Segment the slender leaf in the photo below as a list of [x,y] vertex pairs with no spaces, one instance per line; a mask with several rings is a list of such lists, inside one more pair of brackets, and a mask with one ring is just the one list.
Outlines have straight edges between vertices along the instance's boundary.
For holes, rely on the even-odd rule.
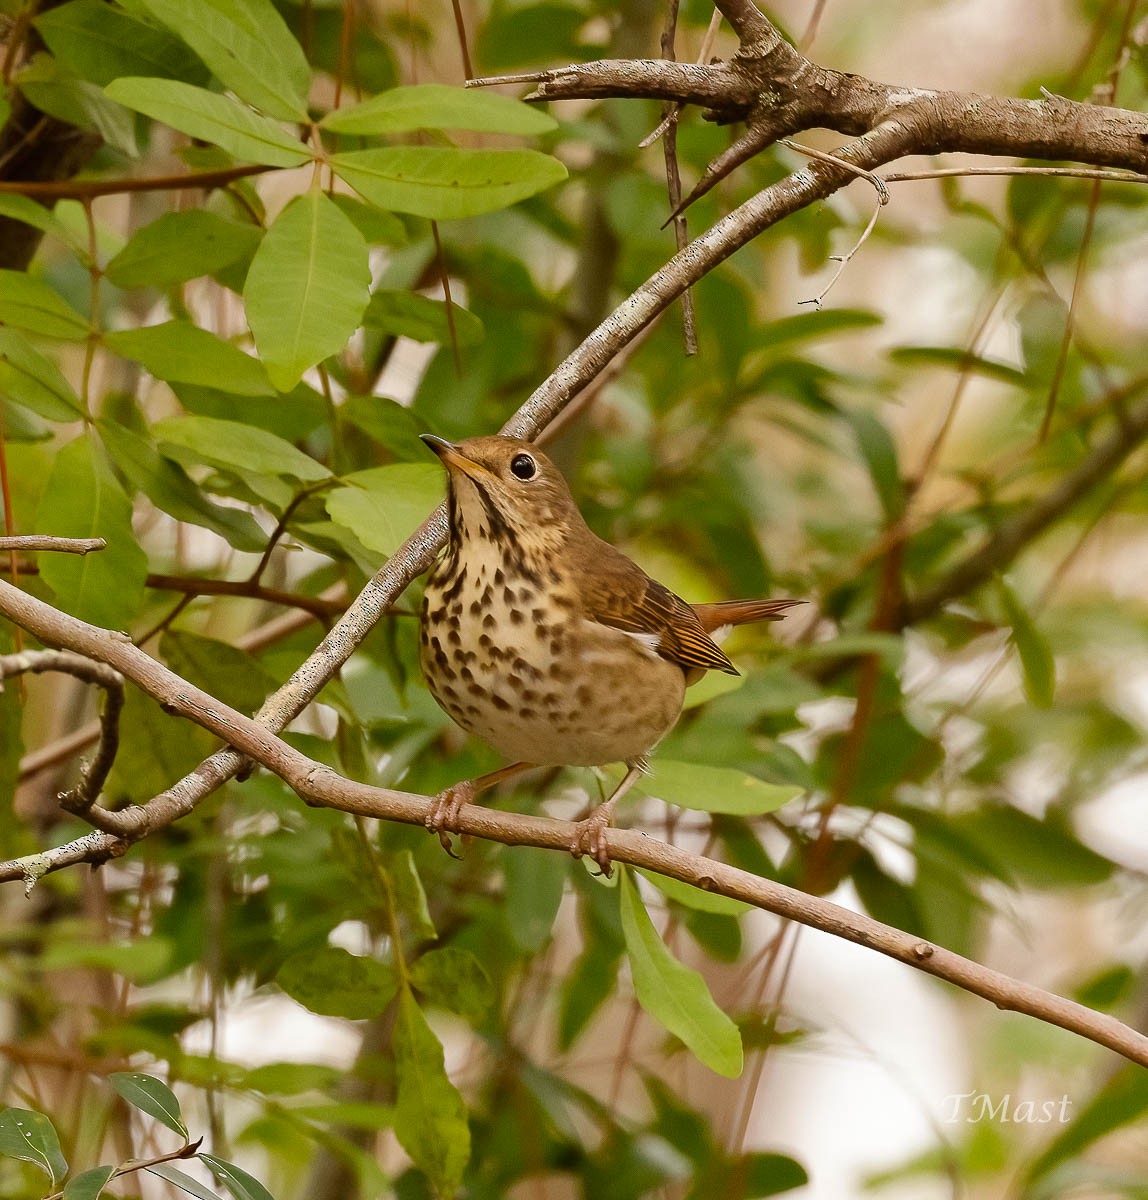
[[873,413],[863,410],[850,412],[849,419],[887,520],[892,521],[899,517],[904,507],[905,499],[904,487],[900,472],[895,444],[887,428]]
[[650,794],[684,808],[737,815],[759,815],[777,810],[802,794],[802,789],[791,785],[770,784],[739,770],[705,764],[656,759],[652,775],[639,785]]
[[234,1164],[207,1153],[200,1153],[197,1157],[209,1167],[222,1181],[235,1200],[275,1200],[260,1182],[248,1173]]
[[152,426],[152,433],[160,447],[173,447],[188,451],[193,460],[228,470],[287,477],[306,482],[314,482],[329,477],[327,468],[271,432],[238,422],[198,416],[183,416],[158,422]]
[[30,225],[54,236],[69,246],[81,259],[87,261],[88,246],[49,209],[28,197],[13,193],[0,195],[0,217],[5,217]]
[[0,323],[51,337],[82,342],[89,334],[89,323],[45,281],[21,271],[0,269]]
[[470,150],[448,147],[412,146],[353,151],[332,156],[331,164],[336,174],[368,200],[386,209],[440,220],[469,217],[506,207],[552,186],[566,178],[568,172],[558,160],[531,150]]
[[84,556],[60,554],[44,555],[40,563],[41,577],[54,590],[58,606],[80,619],[112,629],[125,629],[138,613],[147,574],[147,556],[137,543],[132,527],[132,507],[91,436],[74,439],[58,451],[39,506],[38,526],[58,536],[84,538],[104,537],[108,546],[102,551]]
[[307,121],[306,94],[311,72],[301,49],[270,0],[141,0],[147,11],[189,45],[225,87],[256,108],[275,118],[292,121]]
[[470,1152],[470,1135],[464,1102],[446,1073],[442,1048],[410,991],[404,988],[400,994],[393,1041],[397,1082],[394,1129],[401,1145],[439,1193],[453,1195],[459,1187]]
[[650,1015],[684,1043],[702,1063],[717,1073],[730,1078],[739,1076],[744,1066],[741,1039],[736,1025],[715,1003],[701,974],[673,958],[659,937],[638,895],[637,889],[628,873],[623,873],[620,891],[622,926],[636,994],[639,1002]]
[[392,89],[351,107],[337,109],[327,114],[319,124],[332,132],[361,135],[408,132],[421,129],[461,129],[512,134],[535,135],[557,129],[557,122],[543,110],[498,94],[436,84],[421,84]]
[[361,321],[369,297],[370,273],[367,242],[354,225],[323,192],[313,189],[291,201],[269,229],[251,263],[243,291],[247,315],[260,355],[277,390],[290,391],[310,367],[342,349]]
[[0,329],[0,392],[6,399],[23,406],[50,421],[64,422],[77,420],[83,415],[80,401],[68,382],[54,363],[35,350],[24,337],[8,329]]
[[751,910],[753,906],[743,901],[701,889],[655,872],[642,870],[638,872],[668,898],[690,909],[711,914],[737,916]]
[[108,1082],[122,1098],[135,1107],[153,1117],[167,1128],[187,1139],[188,1131],[182,1117],[179,1102],[169,1087],[160,1080],[152,1076],[135,1072],[118,1072],[108,1075]]
[[116,1173],[116,1166],[106,1165],[89,1169],[70,1179],[63,1189],[62,1200],[97,1200],[107,1184]]
[[1020,602],[1014,589],[1005,577],[999,575],[996,581],[1003,608],[1011,628],[1023,675],[1025,693],[1032,703],[1041,708],[1048,708],[1053,704],[1055,691],[1055,660],[1050,644],[1037,628],[1030,615]]
[[50,1120],[36,1111],[14,1108],[0,1110],[0,1155],[14,1158],[34,1164],[43,1171],[56,1183],[67,1175],[68,1167],[61,1151],[58,1136]]
[[904,346],[890,350],[890,357],[893,361],[904,365],[945,367],[962,373],[971,373],[1019,386],[1026,386],[1030,381],[1025,373],[1008,364],[978,356],[963,348],[948,347]]
[[405,919],[413,937],[424,940],[437,940],[437,931],[430,912],[428,898],[412,852],[405,848],[396,854],[388,865],[395,907],[399,915]]
[[19,73],[17,80],[21,92],[37,109],[71,125],[98,133],[106,144],[132,159],[138,155],[134,117],[127,109],[114,102],[95,84],[68,74],[51,56],[42,53],[36,55]]
[[229,391],[239,395],[270,395],[272,389],[261,363],[235,346],[186,321],[174,320],[159,324],[105,334],[104,341],[111,350],[141,364],[155,377],[169,382],[213,386],[225,384]]
[[381,289],[374,292],[363,316],[363,324],[397,336],[405,336],[417,341],[447,344],[451,341],[451,321],[453,320],[454,336],[460,346],[479,344],[484,337],[484,329],[481,321],[473,313],[455,304],[448,310],[446,303],[406,291]]
[[298,167],[311,159],[310,151],[273,120],[255,113],[230,98],[179,81],[136,77],[123,77],[111,82],[104,91],[109,97],[119,103],[191,136],[218,146],[240,160],[276,167]]
[[163,1163],[147,1168],[148,1172],[174,1185],[197,1200],[219,1200],[218,1195],[189,1175],[170,1163]]

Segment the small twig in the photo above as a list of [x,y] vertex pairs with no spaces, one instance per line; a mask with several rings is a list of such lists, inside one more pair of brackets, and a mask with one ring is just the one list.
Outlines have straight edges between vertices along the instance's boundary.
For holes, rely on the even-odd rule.
[[1030,166],[994,167],[974,167],[944,168],[926,171],[892,172],[877,176],[886,183],[927,180],[940,178],[970,176],[1015,176],[1025,175],[1052,176],[1142,184],[1148,183],[1148,175],[1125,171],[1089,168],[1037,167]]
[[119,719],[124,703],[123,678],[118,672],[89,658],[68,651],[46,649],[25,651],[0,657],[0,687],[4,679],[30,673],[60,672],[68,674],[104,690],[105,700],[99,721],[97,751],[91,762],[83,765],[79,782],[75,787],[58,795],[57,800],[66,811],[83,816],[98,828],[105,828],[94,807],[113,764],[119,747]]
[[877,203],[865,229],[858,240],[846,255],[829,255],[830,261],[835,261],[839,264],[837,269],[828,283],[816,297],[799,300],[798,305],[811,305],[820,310],[824,298],[840,278],[848,264],[871,234],[877,222],[881,209],[881,204]]
[[108,543],[102,538],[84,539],[48,536],[44,535],[16,535],[8,537],[0,537],[0,551],[55,552],[77,554],[82,556],[91,552],[105,549]]
[[[177,1150],[142,1160],[132,1160],[124,1163],[116,1168],[109,1180],[119,1179],[126,1175],[169,1162],[184,1160],[195,1157],[203,1140],[202,1136],[193,1142],[187,1142]],[[44,1200],[61,1200],[65,1193],[61,1191],[50,1195]]]
[[90,199],[108,195],[155,191],[221,187],[240,178],[270,171],[275,168],[264,165],[247,165],[211,171],[155,177],[69,180],[65,181],[0,181],[0,193],[11,193],[47,199]]

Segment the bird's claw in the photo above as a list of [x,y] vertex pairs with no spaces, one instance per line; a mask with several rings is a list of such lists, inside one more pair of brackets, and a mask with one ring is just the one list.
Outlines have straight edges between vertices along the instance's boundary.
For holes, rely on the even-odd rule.
[[471,781],[464,781],[446,788],[433,799],[424,823],[428,831],[437,835],[444,850],[453,858],[459,858],[452,846],[451,835],[460,833],[458,824],[462,806],[473,801],[476,792]]
[[606,835],[610,825],[610,814],[599,809],[576,825],[570,848],[571,855],[577,859],[586,854],[594,860],[603,876],[610,877],[612,873],[612,865]]

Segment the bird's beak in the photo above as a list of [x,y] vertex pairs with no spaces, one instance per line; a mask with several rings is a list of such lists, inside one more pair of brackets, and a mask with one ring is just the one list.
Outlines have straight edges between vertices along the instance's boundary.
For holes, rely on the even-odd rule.
[[430,434],[423,434],[419,437],[440,459],[449,472],[459,471],[470,478],[481,478],[491,474],[486,468],[464,455],[456,445],[440,437]]

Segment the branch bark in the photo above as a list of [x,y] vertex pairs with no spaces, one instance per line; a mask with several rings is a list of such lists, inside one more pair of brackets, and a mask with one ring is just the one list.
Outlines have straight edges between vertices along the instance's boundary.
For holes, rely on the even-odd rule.
[[[942,947],[818,898],[636,832],[612,829],[607,832],[612,861],[648,869],[714,893],[725,895],[879,952],[949,982],[1006,1009],[1023,1012],[1108,1047],[1132,1061],[1148,1066],[1148,1037],[1112,1017],[980,965]],[[121,635],[86,624],[0,580],[0,612],[47,644],[61,645],[115,670],[160,702],[168,712],[191,719],[235,747],[211,757],[225,770],[229,757],[242,761],[238,751],[275,773],[308,804],[379,819],[422,825],[432,805],[429,797],[348,781],[271,734],[265,726],[226,706],[161,665]],[[160,827],[161,815],[153,802],[109,815],[122,819],[120,833],[96,832],[56,850],[0,864],[0,881],[23,878],[29,887],[43,874],[74,861],[99,862],[123,853],[131,843]],[[458,823],[463,833],[511,845],[533,846],[568,853],[575,826],[569,822],[466,805]]]

